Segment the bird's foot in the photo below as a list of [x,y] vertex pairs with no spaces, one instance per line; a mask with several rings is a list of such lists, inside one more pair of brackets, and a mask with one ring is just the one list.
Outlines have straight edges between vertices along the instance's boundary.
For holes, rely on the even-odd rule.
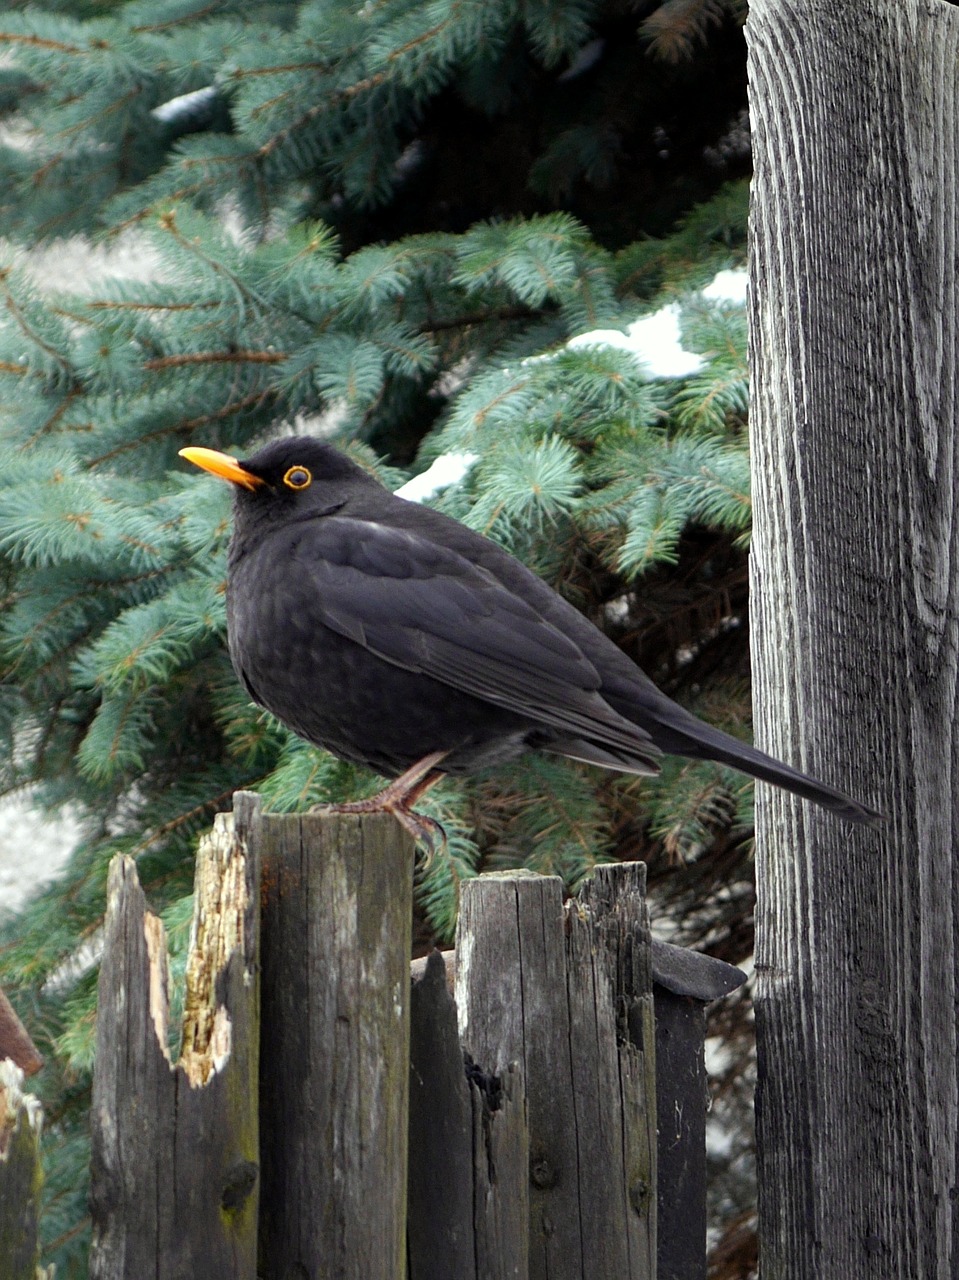
[[425,847],[429,858],[447,845],[447,837],[441,824],[429,816],[414,810],[402,802],[392,798],[382,799],[388,789],[366,799],[353,802],[330,804],[320,804],[312,807],[309,812],[357,814],[376,812],[386,812],[391,814],[413,838],[416,843]]
[[436,767],[447,753],[435,752],[424,758],[373,796],[357,801],[313,806],[309,812],[353,813],[390,812],[416,842],[426,848],[428,857],[432,858],[437,849],[447,847],[447,837],[440,823],[424,814],[414,811],[413,804],[444,776]]

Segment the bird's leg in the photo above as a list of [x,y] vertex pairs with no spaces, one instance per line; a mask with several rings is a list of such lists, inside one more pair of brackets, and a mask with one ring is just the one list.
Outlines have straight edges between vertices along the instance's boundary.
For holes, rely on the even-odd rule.
[[375,795],[359,801],[315,806],[310,811],[346,813],[390,812],[417,842],[425,845],[431,854],[435,850],[437,835],[441,846],[446,844],[446,837],[441,825],[433,819],[414,811],[412,805],[445,775],[436,766],[445,758],[446,752],[434,752],[419,761]]

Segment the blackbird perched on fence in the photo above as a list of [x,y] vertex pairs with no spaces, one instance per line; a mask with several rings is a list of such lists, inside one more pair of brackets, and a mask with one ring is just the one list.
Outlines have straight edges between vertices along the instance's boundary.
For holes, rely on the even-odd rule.
[[325,442],[298,436],[272,442],[245,461],[203,448],[183,449],[182,456],[234,485],[234,528],[229,554],[227,606],[230,658],[250,696],[307,741],[396,780],[372,800],[341,808],[388,808],[419,837],[429,832],[411,806],[442,774],[470,774],[534,748],[632,774],[656,774],[662,752],[719,762],[788,789],[853,822],[875,823],[879,816],[861,803],[701,721],[663,694],[625,654],[577,610],[504,549],[449,517],[390,494],[377,480]]

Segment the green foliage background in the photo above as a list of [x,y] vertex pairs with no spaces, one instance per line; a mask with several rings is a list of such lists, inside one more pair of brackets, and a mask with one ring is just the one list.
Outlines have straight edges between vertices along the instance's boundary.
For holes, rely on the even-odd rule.
[[[748,155],[735,141],[746,97],[740,5],[712,0],[635,4],[596,0],[457,0],[248,4],[142,0],[13,9],[0,20],[0,406],[0,735],[0,791],[33,786],[42,806],[74,805],[85,832],[64,876],[3,928],[0,976],[49,1060],[40,1084],[48,1113],[47,1254],[63,1276],[85,1275],[85,1112],[93,1045],[95,974],[75,957],[96,944],[110,856],[130,852],[181,962],[188,930],[194,840],[237,787],[258,789],[276,810],[370,792],[377,780],[309,748],[246,700],[225,656],[223,590],[230,513],[227,487],[191,472],[175,455],[188,442],[244,452],[281,431],[327,432],[393,488],[446,452],[474,454],[474,465],[435,502],[515,551],[597,621],[672,692],[714,721],[748,733],[745,548],[750,525],[744,308],[705,300],[700,287],[745,256]],[[684,860],[740,879],[751,819],[749,784],[722,769],[672,761],[653,783],[533,756],[504,773],[439,787],[430,803],[451,841],[420,876],[420,937],[450,937],[458,883],[484,866],[523,864],[576,883],[597,859],[644,856],[680,912],[690,885],[674,872]],[[668,301],[678,305],[685,346],[703,357],[699,371],[685,378],[656,378],[630,352],[606,345],[566,345],[576,335],[621,326]],[[28,251],[76,235],[105,238],[134,269],[93,279],[38,279]],[[744,937],[728,926],[733,959]],[[748,890],[732,918],[749,914]]]

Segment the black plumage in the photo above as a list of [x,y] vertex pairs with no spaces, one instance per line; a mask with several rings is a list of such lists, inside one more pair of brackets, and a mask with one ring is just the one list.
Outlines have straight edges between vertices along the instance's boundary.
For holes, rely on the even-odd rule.
[[584,616],[500,546],[440,513],[396,497],[349,459],[324,442],[299,436],[276,441],[243,462],[203,449],[186,449],[183,456],[234,483],[234,530],[229,553],[228,618],[231,660],[251,697],[310,742],[394,779],[426,761],[412,779],[414,795],[442,773],[467,774],[535,748],[629,773],[656,774],[662,751],[720,762],[795,792],[851,821],[873,822],[878,815],[861,804],[694,717],[658,690],[651,680]]

